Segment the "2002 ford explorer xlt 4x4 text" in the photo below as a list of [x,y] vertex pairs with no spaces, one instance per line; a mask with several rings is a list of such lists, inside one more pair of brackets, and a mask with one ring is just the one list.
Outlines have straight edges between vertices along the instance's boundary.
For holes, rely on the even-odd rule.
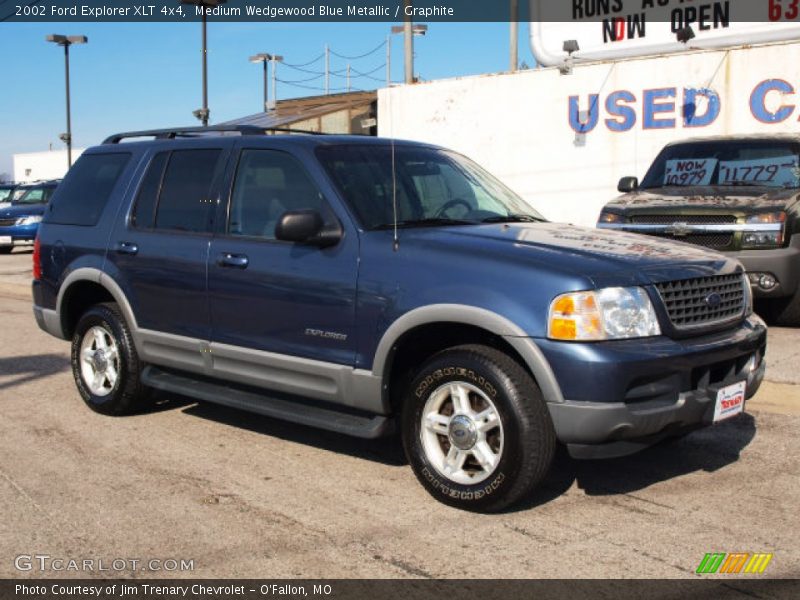
[[34,314],[43,330],[72,342],[72,368],[79,392],[91,409],[114,416],[141,409],[153,388],[365,438],[375,438],[399,427],[409,462],[425,489],[442,501],[471,511],[498,511],[531,493],[549,470],[558,440],[577,458],[625,455],[668,437],[739,414],[764,378],[766,327],[752,311],[751,288],[740,263],[709,250],[638,236],[548,223],[517,196],[465,157],[434,146],[361,137],[291,135],[238,126],[231,136],[213,128],[119,134],[83,154],[60,186],[47,209],[34,250]]

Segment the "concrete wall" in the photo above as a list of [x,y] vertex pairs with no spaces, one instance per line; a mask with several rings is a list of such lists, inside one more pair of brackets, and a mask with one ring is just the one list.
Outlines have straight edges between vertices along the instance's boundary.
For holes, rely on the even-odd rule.
[[[576,66],[572,75],[562,75],[557,68],[447,80],[379,90],[379,135],[430,142],[460,151],[488,168],[551,220],[593,225],[603,204],[617,195],[616,186],[620,177],[630,175],[642,177],[653,158],[666,143],[689,137],[742,133],[800,132],[800,106],[794,90],[800,90],[800,42],[720,51],[689,51],[685,54]],[[609,108],[619,116],[609,115]]]
[[[67,156],[66,149],[42,152],[17,154],[13,155],[14,171],[14,182],[29,182],[63,178],[67,170]],[[73,149],[72,154],[73,164],[85,149]]]

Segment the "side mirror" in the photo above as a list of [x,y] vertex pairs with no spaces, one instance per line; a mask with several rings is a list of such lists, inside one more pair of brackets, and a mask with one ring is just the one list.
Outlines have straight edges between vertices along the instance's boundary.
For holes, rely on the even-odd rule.
[[339,225],[326,231],[324,220],[318,211],[310,209],[288,211],[282,215],[275,229],[275,236],[278,240],[324,247],[335,245],[341,239],[342,233]]
[[636,191],[639,187],[639,183],[638,178],[634,177],[624,177],[620,179],[618,186],[618,191],[622,193],[628,193]]

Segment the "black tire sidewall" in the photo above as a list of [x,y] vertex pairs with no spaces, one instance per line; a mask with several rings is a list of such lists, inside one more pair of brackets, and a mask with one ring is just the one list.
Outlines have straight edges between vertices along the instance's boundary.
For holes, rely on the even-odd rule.
[[[515,486],[524,456],[524,449],[521,443],[526,416],[517,409],[520,400],[514,385],[506,374],[496,366],[483,363],[466,352],[456,352],[432,361],[413,380],[407,391],[402,418],[404,446],[408,460],[421,483],[435,497],[445,503],[465,510],[484,511],[502,503],[502,497]],[[503,429],[503,452],[497,467],[490,477],[479,483],[469,486],[455,483],[439,473],[425,455],[420,436],[423,409],[430,394],[441,386],[456,381],[468,383],[483,391],[493,402],[500,417]]]
[[[71,359],[73,374],[77,387],[84,401],[94,410],[103,414],[119,414],[124,409],[125,385],[129,377],[131,363],[134,359],[131,354],[131,350],[127,343],[128,338],[118,317],[107,307],[99,305],[90,309],[82,316],[77,325],[73,336],[71,350]],[[104,396],[99,396],[93,393],[84,382],[81,372],[80,361],[80,350],[82,341],[87,331],[96,326],[103,327],[112,335],[117,346],[119,357],[119,365],[118,376],[113,389],[110,393]]]

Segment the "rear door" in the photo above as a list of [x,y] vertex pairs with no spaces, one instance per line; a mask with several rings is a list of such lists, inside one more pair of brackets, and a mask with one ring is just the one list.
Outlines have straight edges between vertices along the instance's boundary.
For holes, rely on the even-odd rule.
[[219,188],[228,154],[223,142],[194,143],[174,150],[163,144],[152,152],[127,220],[118,220],[119,225],[112,235],[108,255],[111,273],[123,287],[134,313],[143,343],[144,359],[158,364],[203,370],[207,361],[202,352],[210,337],[206,266],[213,228],[214,208],[219,198]]
[[[215,373],[228,377],[234,375],[251,383],[271,385],[290,391],[298,373],[308,373],[314,366],[292,367],[307,359],[337,365],[353,365],[355,350],[354,322],[358,261],[358,239],[350,223],[336,214],[326,198],[330,191],[323,180],[314,177],[304,161],[288,151],[244,147],[238,153],[227,212],[212,243],[209,258],[209,294],[212,328],[212,349]],[[345,227],[344,236],[336,246],[324,248],[279,241],[275,237],[275,226],[284,212],[301,209],[317,209],[328,224],[337,221]],[[306,380],[301,385],[315,385]]]

